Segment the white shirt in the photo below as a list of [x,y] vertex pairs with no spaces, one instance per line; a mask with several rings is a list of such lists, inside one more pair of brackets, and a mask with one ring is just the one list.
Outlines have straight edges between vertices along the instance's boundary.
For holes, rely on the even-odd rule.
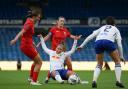
[[99,40],[109,40],[113,42],[115,42],[115,40],[116,40],[118,47],[120,55],[121,58],[125,58],[123,56],[123,52],[121,40],[122,40],[119,30],[114,26],[110,25],[105,25],[103,26],[97,30],[93,31],[93,33],[88,36],[80,46],[82,49],[83,47],[83,46],[87,44],[90,40],[96,37],[96,41]]
[[97,30],[93,32],[96,33],[97,37],[96,36],[96,41],[99,40],[100,40],[104,39],[109,40],[113,42],[115,42],[115,40],[119,39],[117,40],[121,40],[122,39],[119,31],[115,26],[109,25],[105,25],[103,26]]
[[46,53],[50,56],[50,72],[52,72],[54,70],[64,69],[64,62],[67,56],[70,56],[73,52],[74,54],[76,47],[77,43],[77,39],[76,41],[75,39],[71,50],[67,52],[63,52],[59,54],[56,53],[56,51],[51,50],[47,48],[43,38],[39,38],[41,39],[41,43],[42,47]]

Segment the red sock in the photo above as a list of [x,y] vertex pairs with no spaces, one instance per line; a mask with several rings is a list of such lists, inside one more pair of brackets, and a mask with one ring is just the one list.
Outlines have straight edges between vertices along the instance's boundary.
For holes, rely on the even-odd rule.
[[37,82],[37,80],[39,72],[33,72],[33,77],[32,78],[34,82]]
[[50,71],[48,71],[47,77],[49,80],[50,76]]
[[30,78],[34,77],[33,76],[33,73],[35,66],[36,65],[32,64],[30,72]]

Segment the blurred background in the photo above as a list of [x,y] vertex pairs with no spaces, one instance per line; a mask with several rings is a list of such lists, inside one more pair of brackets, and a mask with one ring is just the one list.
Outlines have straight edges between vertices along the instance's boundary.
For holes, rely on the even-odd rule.
[[[122,39],[123,44],[124,54],[125,59],[128,60],[128,10],[127,12],[128,6],[128,0],[0,0],[0,61],[15,61],[19,60],[24,61],[30,61],[30,59],[23,54],[20,50],[19,47],[20,41],[17,42],[16,45],[12,46],[9,45],[10,40],[15,37],[15,36],[21,29],[26,18],[24,17],[27,15],[27,11],[35,9],[39,10],[42,14],[42,18],[40,22],[36,26],[36,32],[34,38],[36,45],[39,41],[39,40],[36,36],[36,35],[41,33],[45,36],[48,32],[50,27],[53,26],[53,25],[59,16],[62,16],[66,18],[66,25],[72,34],[77,35],[82,35],[82,39],[79,40],[78,45],[82,43],[86,37],[101,26],[105,24],[105,19],[107,16],[111,16],[115,17],[117,26],[121,33],[123,40]],[[71,56],[73,61],[95,61],[94,42],[95,41],[92,41],[88,43],[86,47],[79,52],[76,52]],[[38,50],[43,60],[44,61],[48,61],[49,58],[47,54],[40,48],[39,47]],[[72,39],[67,39],[67,47],[68,51],[71,48],[73,41]],[[104,60],[107,61],[111,61],[111,59],[105,53],[105,57]],[[51,41],[49,40],[46,45],[50,48]]]

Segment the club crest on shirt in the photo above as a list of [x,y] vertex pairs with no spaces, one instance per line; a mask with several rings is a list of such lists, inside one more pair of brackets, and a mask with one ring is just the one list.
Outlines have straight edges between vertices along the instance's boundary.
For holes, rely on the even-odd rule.
[[66,32],[64,32],[65,37],[66,36]]

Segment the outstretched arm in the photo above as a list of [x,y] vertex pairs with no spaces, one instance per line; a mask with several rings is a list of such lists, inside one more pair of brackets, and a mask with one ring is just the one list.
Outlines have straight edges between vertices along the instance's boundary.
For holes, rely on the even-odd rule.
[[[44,37],[44,41],[48,41],[46,40],[50,39],[51,35],[51,32],[50,32]],[[41,44],[41,42],[39,42],[36,47],[38,48]]]
[[25,31],[23,28],[16,36],[13,40],[10,41],[10,45],[14,45],[18,39],[22,36]]
[[77,37],[77,39],[80,39],[82,35],[76,36],[74,35],[70,35],[70,38],[75,39]]
[[98,35],[99,31],[100,30],[97,30],[95,31],[84,40],[84,42],[77,48],[83,48],[87,43]]
[[77,39],[74,39],[74,42],[72,47],[70,51],[66,52],[65,53],[66,58],[68,56],[69,56],[74,53],[77,45]]
[[44,50],[47,54],[49,54],[53,51],[49,49],[48,49],[44,41],[44,39],[40,34],[41,45]]

